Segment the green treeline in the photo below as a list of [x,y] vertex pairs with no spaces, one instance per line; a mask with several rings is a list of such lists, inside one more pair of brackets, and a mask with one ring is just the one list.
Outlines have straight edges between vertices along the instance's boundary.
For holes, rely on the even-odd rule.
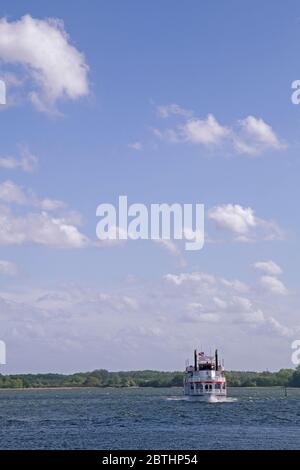
[[[66,387],[165,387],[182,386],[183,376],[183,372],[165,372],[148,370],[142,371],[110,372],[103,369],[91,372],[77,373],[70,375],[47,373],[49,374],[34,374],[0,375],[0,388],[27,388]],[[228,386],[233,387],[256,387],[277,386],[300,387],[300,366],[296,370],[290,369],[282,369],[277,372],[262,372],[230,371],[226,372]]]

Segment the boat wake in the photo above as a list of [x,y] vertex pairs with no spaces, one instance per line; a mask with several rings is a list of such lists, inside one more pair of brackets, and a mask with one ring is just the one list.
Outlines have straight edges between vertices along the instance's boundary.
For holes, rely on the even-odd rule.
[[230,403],[238,401],[238,399],[237,398],[229,397],[224,397],[216,399],[213,399],[213,396],[212,399],[207,403]]
[[[210,397],[210,400],[204,401],[199,400],[198,402],[201,403],[213,404],[218,403],[232,403],[238,401],[238,399],[237,398],[229,397],[222,397],[218,398],[218,399],[214,397]],[[182,396],[184,397],[167,397],[166,400],[169,401],[180,401],[189,402],[195,404],[196,401],[197,403],[197,400],[192,400],[187,396],[188,397]]]

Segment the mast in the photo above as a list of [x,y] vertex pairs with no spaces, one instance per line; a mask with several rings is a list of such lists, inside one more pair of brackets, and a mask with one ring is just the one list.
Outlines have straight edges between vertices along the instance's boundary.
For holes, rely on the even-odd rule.
[[194,370],[196,371],[198,367],[197,355],[197,351],[195,348],[194,353]]

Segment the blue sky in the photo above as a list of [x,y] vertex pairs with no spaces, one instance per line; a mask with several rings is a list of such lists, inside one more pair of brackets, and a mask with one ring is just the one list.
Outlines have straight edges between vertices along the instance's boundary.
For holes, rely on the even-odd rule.
[[[1,338],[6,342],[8,359],[3,372],[88,370],[94,368],[130,369],[139,368],[180,369],[195,345],[222,349],[229,369],[291,367],[291,342],[299,337],[299,249],[298,184],[300,107],[291,103],[291,83],[299,78],[300,10],[299,2],[201,2],[191,0],[186,6],[178,2],[88,2],[78,1],[71,7],[69,1],[48,3],[11,1],[1,6],[0,41],[0,76],[7,84],[7,105],[1,107],[0,189],[1,223],[0,227],[1,319]],[[200,252],[186,252],[180,242],[171,248],[149,241],[139,241],[110,246],[95,246],[96,206],[104,201],[115,204],[122,193],[133,203],[205,203],[207,243]],[[68,235],[62,234],[62,225],[68,225]],[[69,230],[76,230],[76,243]],[[28,160],[34,168],[23,167]],[[60,25],[48,18],[63,20]]]

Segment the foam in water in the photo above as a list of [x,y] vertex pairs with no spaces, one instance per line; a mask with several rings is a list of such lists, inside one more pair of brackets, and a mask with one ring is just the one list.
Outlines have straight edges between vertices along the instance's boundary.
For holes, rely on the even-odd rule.
[[[235,402],[239,399],[231,397],[221,397],[219,398],[211,397],[209,401],[200,401],[199,399],[199,403],[208,403],[212,404],[217,403],[230,403]],[[189,397],[184,396],[180,397],[174,397],[166,397],[167,401],[183,401],[188,402],[197,403],[197,400],[190,400]]]

